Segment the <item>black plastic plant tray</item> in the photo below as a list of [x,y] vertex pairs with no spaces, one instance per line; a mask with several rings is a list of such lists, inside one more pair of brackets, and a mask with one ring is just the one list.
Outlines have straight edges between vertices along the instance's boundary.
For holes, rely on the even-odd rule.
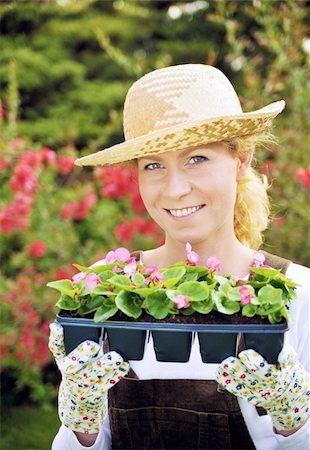
[[151,331],[157,360],[175,362],[185,362],[189,360],[190,356],[192,337],[193,332],[198,333],[201,356],[204,363],[218,363],[229,356],[233,356],[237,347],[238,338],[242,332],[244,339],[244,347],[253,349],[262,355],[270,363],[276,363],[278,355],[282,348],[284,340],[284,334],[288,329],[287,323],[273,324],[200,324],[185,323],[187,324],[159,322],[117,321],[107,321],[96,323],[93,319],[65,317],[58,315],[56,320],[64,327],[66,353],[74,349],[79,343],[86,339],[99,341],[102,331],[106,333],[110,349],[118,352],[127,360],[139,360],[143,358],[146,331]]

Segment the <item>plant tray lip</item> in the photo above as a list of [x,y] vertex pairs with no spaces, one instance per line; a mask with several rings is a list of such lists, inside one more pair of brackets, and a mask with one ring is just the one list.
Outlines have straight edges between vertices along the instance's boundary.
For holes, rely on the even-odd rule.
[[179,323],[163,322],[116,321],[108,320],[101,322],[94,322],[94,319],[63,317],[57,314],[56,320],[59,324],[67,326],[77,326],[103,328],[115,328],[139,330],[162,331],[204,332],[213,333],[281,333],[287,331],[289,328],[287,322],[284,322],[277,324],[207,324]]

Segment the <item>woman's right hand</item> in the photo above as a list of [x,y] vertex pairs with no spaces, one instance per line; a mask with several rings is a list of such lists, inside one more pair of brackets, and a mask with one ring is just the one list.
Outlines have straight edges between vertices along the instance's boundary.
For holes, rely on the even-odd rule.
[[49,347],[55,358],[58,367],[62,375],[62,381],[59,390],[58,407],[60,420],[67,427],[76,432],[90,434],[98,433],[101,425],[107,413],[107,391],[125,376],[129,370],[129,364],[123,361],[122,357],[115,352],[111,352],[98,356],[100,345],[92,341],[86,341],[82,343],[70,353],[66,356],[64,345],[63,329],[62,326],[56,323],[51,323],[50,328]]

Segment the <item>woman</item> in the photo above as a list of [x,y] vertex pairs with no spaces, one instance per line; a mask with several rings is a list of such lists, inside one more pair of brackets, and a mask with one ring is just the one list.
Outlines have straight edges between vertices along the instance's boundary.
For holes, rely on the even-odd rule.
[[[306,371],[309,366],[309,351],[308,342],[309,270],[285,260],[255,252],[262,242],[261,234],[268,222],[268,204],[265,184],[250,166],[255,146],[268,138],[268,132],[273,120],[285,107],[283,100],[253,112],[243,113],[236,92],[224,74],[213,66],[190,64],[155,70],[134,83],[127,95],[124,108],[124,124],[125,142],[77,160],[77,165],[107,165],[134,160],[138,168],[140,192],[148,212],[164,231],[166,240],[161,247],[140,253],[143,263],[161,268],[184,259],[185,244],[189,241],[202,260],[214,255],[222,264],[222,272],[246,279],[250,265],[265,262],[274,267],[286,270],[287,276],[300,285],[297,290],[298,300],[291,305],[293,321],[277,366],[267,364],[260,355],[248,350],[226,360],[220,365],[202,363],[195,338],[189,363],[164,363],[156,361],[151,340],[147,342],[143,361],[129,361],[129,365],[113,352],[101,355],[98,344],[85,342],[66,357],[63,348],[62,328],[54,323],[51,327],[50,346],[63,376],[59,397],[59,409],[62,426],[53,443],[53,450],[98,449],[256,449],[270,450],[291,448],[305,450],[309,448],[309,377]],[[109,408],[107,402],[107,391],[113,387],[109,392]],[[134,371],[126,377],[130,367]]]

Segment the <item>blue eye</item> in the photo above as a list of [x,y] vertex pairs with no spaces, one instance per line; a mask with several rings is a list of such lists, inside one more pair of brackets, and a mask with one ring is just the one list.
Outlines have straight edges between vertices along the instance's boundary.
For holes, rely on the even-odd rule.
[[161,164],[157,162],[152,163],[148,164],[144,167],[144,170],[155,170],[161,168]]
[[207,160],[208,158],[204,157],[206,156],[194,155],[196,156],[192,156],[189,161],[189,164],[195,164],[199,163],[198,164],[203,162]]

